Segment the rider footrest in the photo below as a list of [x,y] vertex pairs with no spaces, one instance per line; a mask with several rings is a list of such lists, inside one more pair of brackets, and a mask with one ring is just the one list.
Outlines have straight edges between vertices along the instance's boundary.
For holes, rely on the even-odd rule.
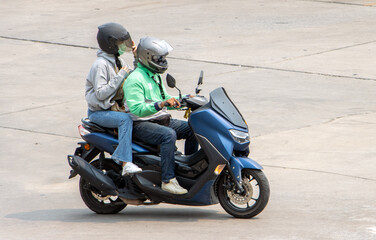
[[126,191],[123,191],[119,189],[118,192],[119,190],[119,194],[118,196],[122,198],[133,200],[144,200],[142,201],[146,200],[144,195],[135,193],[131,193],[131,192],[124,190]]
[[[146,170],[138,174],[133,178],[138,187],[148,194],[148,196],[152,198],[154,202],[155,201],[160,201],[162,202],[171,200],[177,198],[177,197],[181,199],[193,197],[188,194],[180,195],[173,194],[168,192],[161,189],[161,174],[158,172],[150,171]],[[180,186],[184,187],[187,188],[187,187],[183,185]]]

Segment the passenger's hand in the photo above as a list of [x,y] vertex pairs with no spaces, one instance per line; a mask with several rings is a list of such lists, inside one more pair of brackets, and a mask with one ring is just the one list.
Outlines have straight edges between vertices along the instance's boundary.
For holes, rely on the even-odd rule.
[[122,67],[121,70],[125,70],[129,75],[130,71],[130,70],[128,66],[126,65]]
[[169,106],[178,108],[182,105],[180,103],[177,99],[173,98],[171,98],[167,100],[162,102],[162,107],[164,107],[167,102],[169,105]]
[[137,48],[137,47],[133,41],[131,42],[133,43],[132,50],[133,54],[136,54]]

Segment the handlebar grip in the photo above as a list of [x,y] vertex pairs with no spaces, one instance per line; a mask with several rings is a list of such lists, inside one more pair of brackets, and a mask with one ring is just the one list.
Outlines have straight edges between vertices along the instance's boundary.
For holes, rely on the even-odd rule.
[[[185,100],[183,97],[182,99],[178,99],[179,103],[181,104],[185,102]],[[166,107],[170,107],[171,105],[166,101],[164,105]]]

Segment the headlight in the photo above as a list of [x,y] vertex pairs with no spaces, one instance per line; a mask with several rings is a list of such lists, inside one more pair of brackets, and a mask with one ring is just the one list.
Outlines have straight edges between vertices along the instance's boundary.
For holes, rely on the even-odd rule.
[[229,132],[230,132],[232,136],[235,141],[241,144],[244,143],[249,142],[249,136],[248,132],[244,132],[233,129],[230,129]]

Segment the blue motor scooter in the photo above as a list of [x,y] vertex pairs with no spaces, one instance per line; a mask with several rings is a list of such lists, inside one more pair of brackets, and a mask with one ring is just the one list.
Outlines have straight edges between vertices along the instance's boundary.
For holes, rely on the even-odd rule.
[[[242,116],[223,88],[218,88],[210,93],[210,101],[201,96],[190,98],[181,98],[180,101],[186,112],[190,126],[195,135],[200,146],[200,150],[192,155],[186,156],[177,151],[175,155],[176,177],[181,186],[187,189],[189,193],[182,195],[175,195],[161,190],[161,172],[159,151],[158,147],[139,142],[133,142],[133,162],[144,170],[140,173],[123,176],[121,174],[121,165],[110,158],[106,158],[105,153],[112,155],[118,144],[116,129],[107,129],[96,124],[85,118],[79,127],[79,131],[84,142],[79,142],[74,155],[68,155],[68,161],[72,169],[70,179],[78,174],[81,176],[79,186],[81,196],[88,208],[97,213],[102,214],[117,213],[129,205],[147,205],[165,203],[202,206],[220,203],[223,208],[231,215],[238,218],[252,218],[261,212],[267,205],[270,193],[269,183],[258,163],[248,157],[250,140],[249,142],[248,128]],[[170,87],[176,87],[175,79],[167,74],[167,82]],[[202,84],[202,71],[196,91],[196,95],[201,91],[197,88]]]

